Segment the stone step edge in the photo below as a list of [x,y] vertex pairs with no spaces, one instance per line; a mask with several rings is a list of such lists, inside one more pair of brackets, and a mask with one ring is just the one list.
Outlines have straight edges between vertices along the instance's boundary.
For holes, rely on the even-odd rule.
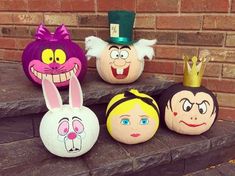
[[[84,162],[90,172],[95,175],[99,175],[102,173],[116,174],[134,172],[140,171],[150,167],[156,166],[173,162],[178,160],[185,159],[203,154],[205,154],[214,150],[218,151],[228,147],[235,146],[235,132],[233,131],[235,128],[235,123],[219,122],[222,124],[218,124],[215,130],[212,134],[208,133],[204,135],[198,137],[192,138],[190,143],[185,143],[181,145],[177,146],[170,146],[170,143],[166,143],[163,139],[163,137],[180,138],[176,140],[184,138],[188,138],[185,136],[180,136],[175,134],[168,131],[163,131],[159,136],[157,133],[156,137],[149,142],[142,144],[134,146],[127,146],[116,142],[110,139],[106,132],[103,128],[106,128],[102,125],[102,132],[101,137],[98,141],[96,146],[91,151],[79,158],[73,160],[79,163],[84,166]],[[33,139],[24,140],[4,144],[0,144],[0,151],[2,147],[2,150],[11,148],[14,149],[14,146],[40,150],[40,157],[44,160],[51,159],[55,159],[56,163],[59,160],[63,160],[65,163],[71,161],[71,159],[67,159],[65,160],[54,156],[48,152],[46,152],[44,147],[42,146],[41,141],[37,138]],[[103,165],[99,162],[103,152],[99,149],[103,147],[105,149],[113,148],[121,153],[127,153],[126,157],[112,162],[109,162]],[[164,150],[159,150],[151,151],[145,155],[135,156],[129,152],[133,149],[137,150],[141,149],[141,145],[145,147],[151,147],[152,144],[156,145],[166,146]],[[5,157],[5,158],[0,155],[3,160],[0,162],[0,166],[6,170],[15,167],[21,167],[21,165],[4,167],[2,163],[6,162],[6,158],[12,160],[13,160],[17,152],[11,151],[11,155],[15,154],[9,158]],[[218,133],[218,132],[222,125],[224,133],[227,129],[225,128],[231,127],[230,132],[226,132],[226,134],[217,135],[213,136],[213,133]],[[27,155],[26,151],[23,155],[21,152],[20,156]],[[27,163],[25,164],[33,163],[33,160]],[[29,146],[24,145],[30,142]],[[92,162],[93,160],[96,161],[94,165]],[[105,157],[113,157],[108,155]],[[158,141],[157,145],[154,143]],[[107,153],[111,151],[106,150]],[[109,168],[106,167],[107,164]],[[30,169],[26,167],[25,169]],[[37,169],[41,168],[36,167]]]
[[[0,89],[0,94],[3,96],[0,96],[0,118],[42,113],[47,111],[41,88],[37,87],[30,82],[26,77],[23,72],[20,64],[0,63],[0,75],[12,75],[10,76],[4,76],[0,81],[1,88]],[[113,96],[121,92],[134,88],[138,89],[139,91],[144,92],[153,96],[157,94],[161,90],[166,88],[173,84],[173,80],[166,80],[165,78],[151,74],[144,74],[135,82],[130,84],[122,85],[114,85],[106,83],[100,78],[97,72],[92,71],[88,71],[86,76],[84,80],[81,84],[83,90],[84,96],[84,105],[89,106],[97,104],[108,103]],[[68,90],[60,91],[64,104],[68,102]],[[14,70],[14,74],[12,74],[12,70]],[[11,88],[14,87],[14,89]]]

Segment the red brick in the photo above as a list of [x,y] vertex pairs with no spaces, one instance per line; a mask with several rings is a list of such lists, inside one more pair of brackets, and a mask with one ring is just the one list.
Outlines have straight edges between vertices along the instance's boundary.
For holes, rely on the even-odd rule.
[[205,49],[209,51],[210,53],[211,58],[213,58],[213,62],[224,62],[222,63],[229,62],[235,62],[235,51],[233,49],[221,48],[215,48],[217,49],[213,48],[214,49],[208,48],[200,48],[199,51],[200,52]]
[[72,39],[75,40],[80,40],[84,42],[86,37],[93,35],[96,35],[96,33],[95,29],[82,29],[76,28],[73,28],[69,29],[70,34]]
[[0,11],[27,11],[28,5],[28,0],[0,0]]
[[157,45],[156,48],[156,58],[167,59],[173,59],[182,60],[183,55],[187,55],[191,57],[192,56],[196,55],[197,57],[197,48],[189,48],[174,46],[165,46]]
[[2,60],[11,61],[21,61],[22,51],[18,50],[13,50],[3,49],[5,50],[0,50],[1,53],[0,54],[2,58],[1,58]]
[[232,1],[231,8],[231,12],[235,12],[235,1],[233,0]]
[[33,41],[34,41],[34,39],[20,38],[16,38],[15,40],[15,44],[17,49],[25,49],[26,46]]
[[235,34],[227,34],[226,37],[226,45],[225,43],[226,46],[235,47]]
[[228,12],[229,6],[229,0],[182,0],[181,3],[181,12],[215,12]]
[[150,73],[157,73],[172,74],[174,73],[175,65],[175,63],[174,62],[164,61],[160,61],[154,60],[152,61],[146,61],[145,64],[144,71]]
[[42,11],[60,11],[60,1],[58,0],[29,0],[28,3],[29,11],[37,11],[41,12]]
[[220,107],[219,109],[219,113],[218,118],[221,119],[231,121],[235,121],[235,108],[230,108]]
[[[206,66],[204,74],[204,76],[213,77],[219,77],[221,75],[222,69],[222,64],[210,63],[209,62]],[[181,62],[177,62],[176,65],[176,69],[175,74],[178,74],[183,75],[183,63]]]
[[226,107],[235,107],[235,100],[234,102],[235,98],[235,94],[227,93],[218,93],[217,91],[216,96],[217,94],[217,98],[219,105],[219,106]]
[[109,30],[107,29],[101,29],[97,30],[97,36],[102,39],[106,41],[109,40],[110,36],[109,38]]
[[143,0],[137,0],[137,12],[177,12],[178,10],[178,0],[147,0],[149,1]]
[[96,68],[96,59],[95,58],[91,58],[88,62],[88,67],[91,68]]
[[15,49],[16,48],[15,39],[14,38],[0,37],[0,45],[1,43],[0,48],[9,49]]
[[95,6],[94,2],[96,1],[92,0],[78,0],[80,1],[76,0],[61,0],[61,11],[67,11],[86,12],[95,11]]
[[31,35],[29,29],[29,27],[25,26],[1,26],[0,28],[2,35],[2,36],[13,37],[30,37]]
[[235,64],[223,64],[223,71],[222,76],[225,78],[231,78],[235,79]]
[[69,26],[77,26],[77,16],[76,14],[62,13],[64,14],[60,13],[51,13],[49,14],[44,14],[44,23],[47,25],[59,25],[63,24]]
[[203,29],[220,30],[235,30],[235,17],[233,16],[205,16],[204,19],[203,25]]
[[97,7],[98,11],[102,11],[119,10],[130,10],[135,11],[135,5],[136,7],[135,0],[120,0],[116,1],[104,0],[100,0],[98,1],[97,2]]
[[178,44],[183,45],[191,45],[196,46],[194,45],[209,46],[222,46],[223,44],[224,39],[224,35],[225,34],[212,32],[208,33],[202,32],[198,32],[196,33],[178,33],[177,37],[178,41],[177,40]]
[[155,28],[156,24],[155,23],[155,18],[154,16],[146,15],[139,15],[136,17],[135,26],[133,27],[138,28],[143,28],[141,29],[147,28],[145,29],[150,28]]
[[42,23],[43,23],[43,14],[37,13],[14,13],[13,16],[13,22],[16,24],[33,24],[38,25]]
[[90,15],[78,15],[78,23],[79,27],[109,27],[108,24],[108,16],[106,15],[94,15],[88,14]]
[[206,80],[207,84],[206,82],[206,87],[211,90],[217,92],[234,93],[235,93],[235,80],[229,79],[219,79],[207,78]]
[[156,19],[156,28],[159,29],[170,29],[168,30],[177,29],[183,29],[187,30],[200,29],[201,23],[201,17],[199,16],[157,16]]
[[13,20],[12,13],[0,13],[0,24],[13,24]]
[[134,37],[135,35],[134,39],[136,40],[144,38],[145,39],[157,39],[157,44],[176,44],[176,32],[163,32],[147,31],[139,30],[135,30],[134,33]]
[[85,42],[83,41],[74,41],[75,43],[79,45],[79,47],[81,47],[85,52]]

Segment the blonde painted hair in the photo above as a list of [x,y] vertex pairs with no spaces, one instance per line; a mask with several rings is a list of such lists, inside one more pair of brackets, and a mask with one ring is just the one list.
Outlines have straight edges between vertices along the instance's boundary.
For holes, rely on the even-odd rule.
[[124,93],[119,94],[112,98],[108,105],[107,109],[106,110],[106,115],[108,115],[106,124],[108,128],[109,131],[111,131],[111,121],[112,117],[124,114],[125,113],[131,111],[131,109],[133,109],[136,104],[140,105],[141,109],[146,113],[146,115],[152,118],[156,121],[156,128],[158,128],[159,122],[159,113],[158,115],[159,110],[158,106],[155,100],[151,97],[146,94],[138,92],[139,91],[135,89],[131,89],[129,92],[139,97],[148,98],[152,100],[152,102],[156,107],[158,111],[152,106],[151,105],[146,103],[140,99],[136,98],[131,99],[119,104],[108,114],[107,114],[112,105],[122,99],[125,98]]

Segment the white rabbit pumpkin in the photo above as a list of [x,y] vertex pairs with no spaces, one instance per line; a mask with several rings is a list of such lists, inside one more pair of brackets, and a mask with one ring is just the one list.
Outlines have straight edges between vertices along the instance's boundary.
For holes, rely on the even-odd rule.
[[69,105],[62,105],[62,100],[60,95],[56,87],[50,80],[44,79],[42,83],[43,93],[45,98],[46,104],[49,110],[43,117],[40,124],[40,136],[45,147],[52,153],[58,156],[63,157],[77,157],[89,151],[97,140],[99,132],[99,123],[95,113],[88,108],[83,105],[83,97],[81,88],[79,83],[76,77],[72,76],[70,80],[69,95]]

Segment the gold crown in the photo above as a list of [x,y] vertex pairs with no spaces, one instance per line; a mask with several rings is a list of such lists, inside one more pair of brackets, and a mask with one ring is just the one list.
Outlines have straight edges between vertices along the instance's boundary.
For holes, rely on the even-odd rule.
[[[189,87],[200,87],[201,85],[202,78],[205,68],[206,64],[209,60],[209,58],[207,57],[203,57],[199,60],[196,56],[193,56],[191,59],[187,56],[183,56],[184,64],[184,74],[183,85]],[[190,59],[192,63],[191,65],[193,66],[190,66]]]

